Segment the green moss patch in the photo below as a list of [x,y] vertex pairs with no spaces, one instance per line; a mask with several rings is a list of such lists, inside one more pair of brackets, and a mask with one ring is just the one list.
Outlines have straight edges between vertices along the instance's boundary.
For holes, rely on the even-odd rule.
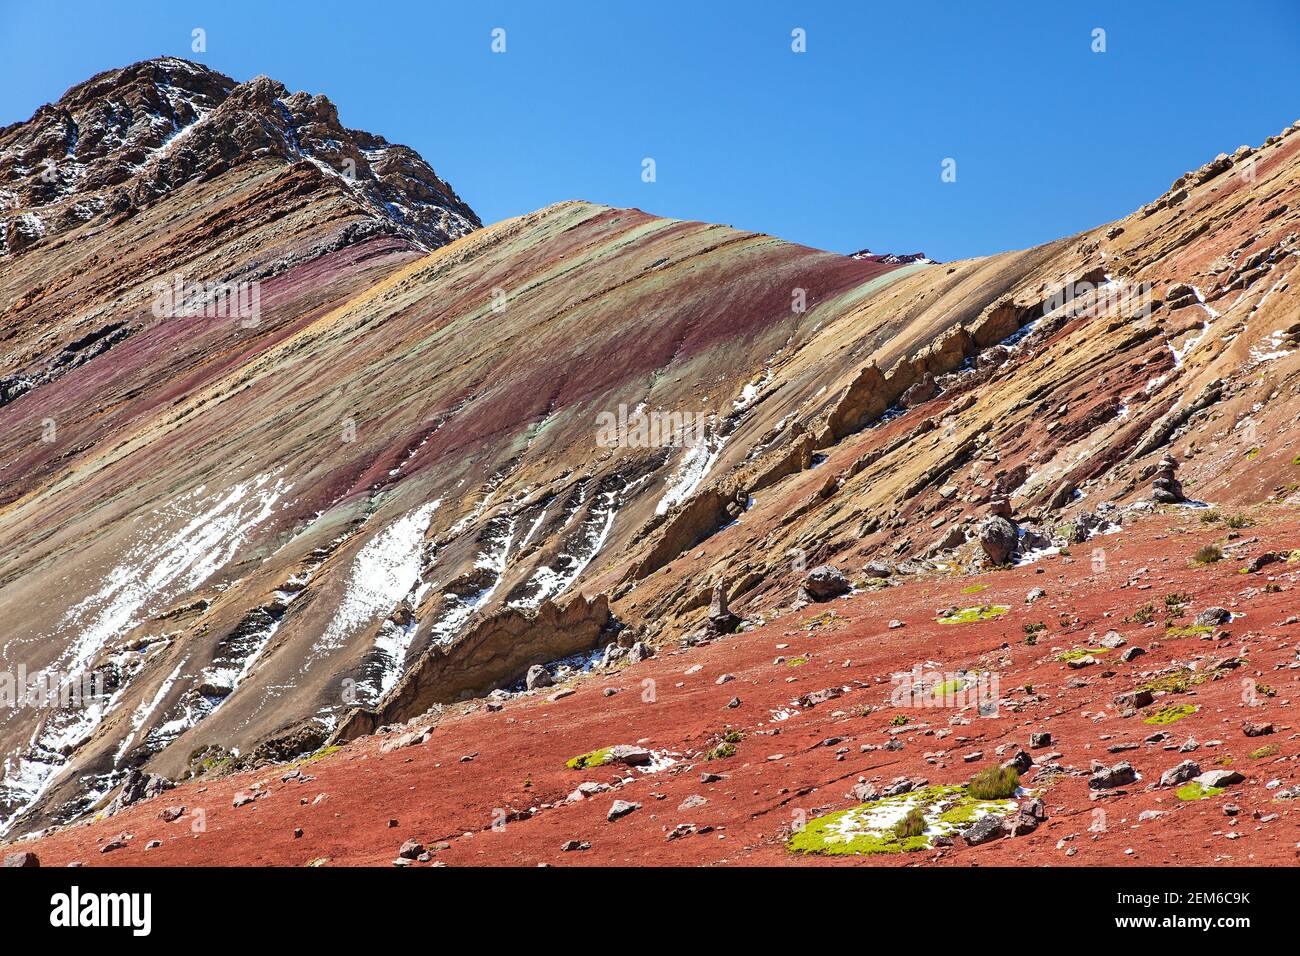
[[954,679],[945,682],[934,687],[931,692],[931,696],[935,698],[946,698],[955,694],[965,689],[968,685],[964,680],[958,679]]
[[1062,662],[1081,659],[1085,657],[1105,655],[1108,651],[1108,648],[1075,648],[1057,655],[1056,660]]
[[786,662],[788,667],[798,667],[808,663],[808,658],[800,656],[791,658]]
[[1147,718],[1142,723],[1150,725],[1168,725],[1196,713],[1197,708],[1189,703],[1167,707]]
[[823,855],[870,855],[912,852],[927,848],[934,837],[950,835],[966,828],[980,817],[992,813],[1005,817],[1014,812],[1017,805],[1015,800],[977,800],[969,796],[965,786],[931,786],[909,793],[877,800],[825,815],[810,821],[786,841],[790,852]]
[[1158,692],[1171,693],[1186,693],[1190,687],[1202,683],[1207,679],[1205,675],[1194,674],[1191,670],[1184,668],[1169,674],[1163,675],[1144,684],[1139,688],[1154,693]]
[[730,758],[737,753],[737,748],[732,742],[723,742],[707,752],[704,759],[707,761]]
[[612,747],[606,747],[570,759],[565,765],[571,769],[587,769],[606,765],[612,761]]
[[970,607],[958,610],[937,618],[937,622],[943,624],[960,624],[999,618],[1009,610],[1009,606],[996,605]]
[[989,584],[972,584],[961,589],[961,593],[966,594],[972,594],[979,593],[989,588]]
[[1213,627],[1205,625],[1188,625],[1186,626],[1171,626],[1166,628],[1165,636],[1168,638],[1173,638],[1197,636],[1209,633],[1213,631]]
[[1253,751],[1248,755],[1252,759],[1263,759],[1277,755],[1280,751],[1280,747],[1276,744],[1268,744]]
[[1206,787],[1194,780],[1177,790],[1176,795],[1181,800],[1187,801],[1205,799],[1218,795],[1223,792],[1223,788],[1211,787]]

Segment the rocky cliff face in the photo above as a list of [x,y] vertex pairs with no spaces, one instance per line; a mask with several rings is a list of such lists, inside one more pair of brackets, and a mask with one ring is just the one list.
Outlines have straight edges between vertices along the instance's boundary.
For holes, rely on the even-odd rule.
[[332,178],[385,229],[433,249],[480,226],[477,217],[414,151],[365,132],[342,127],[335,106],[325,96],[288,92],[280,83],[263,76],[242,84],[196,63],[174,58],[161,58],[102,73],[68,91],[57,103],[41,107],[30,120],[0,130],[0,255],[14,255],[82,224],[133,215],[188,183],[213,178],[243,163],[268,159],[290,164],[305,161]]
[[[0,714],[0,812],[12,830],[70,818],[105,799],[134,767],[178,778],[202,749],[278,754],[323,738],[357,708],[408,716],[404,700],[445,701],[522,678],[519,669],[590,644],[607,607],[630,641],[667,642],[704,631],[714,586],[725,581],[733,612],[754,621],[789,610],[810,567],[831,562],[858,586],[981,566],[983,522],[996,513],[1014,529],[1002,560],[1020,561],[1103,534],[1154,504],[1149,485],[1171,451],[1191,504],[1291,500],[1295,493],[1296,287],[1300,136],[1287,134],[1183,176],[1169,194],[1126,219],[1038,248],[945,265],[832,255],[729,228],[571,202],[470,232],[475,218],[410,151],[339,127],[332,106],[262,79],[241,85],[177,61],[155,61],[94,79],[2,138],[6,190],[45,224],[89,195],[105,199],[90,217],[9,245],[0,286],[0,327],[12,345],[0,369],[0,652],[5,669],[108,676],[86,705]],[[178,274],[253,286],[259,315],[158,314],[156,280]],[[31,171],[68,142],[69,125],[145,151],[124,180],[85,156],[52,190]],[[163,121],[91,122],[82,102],[115,103],[122,80]]]

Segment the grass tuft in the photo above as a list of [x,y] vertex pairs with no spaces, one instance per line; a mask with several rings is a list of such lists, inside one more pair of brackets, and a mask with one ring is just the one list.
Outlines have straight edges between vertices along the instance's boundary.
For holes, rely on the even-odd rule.
[[1013,768],[991,767],[976,775],[971,781],[968,787],[968,793],[970,797],[981,800],[1004,799],[1014,796],[1019,786],[1019,773]]

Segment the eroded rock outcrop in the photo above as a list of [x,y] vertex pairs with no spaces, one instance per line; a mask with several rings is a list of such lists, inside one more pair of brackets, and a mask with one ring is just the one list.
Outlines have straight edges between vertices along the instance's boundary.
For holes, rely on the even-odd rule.
[[347,740],[372,731],[379,726],[403,722],[422,714],[435,704],[456,702],[488,694],[525,676],[531,667],[597,647],[611,620],[607,597],[600,595],[590,600],[579,596],[562,607],[547,600],[534,612],[508,608],[486,616],[450,644],[433,646],[413,664],[399,683],[375,708],[353,710],[336,731],[331,739]]

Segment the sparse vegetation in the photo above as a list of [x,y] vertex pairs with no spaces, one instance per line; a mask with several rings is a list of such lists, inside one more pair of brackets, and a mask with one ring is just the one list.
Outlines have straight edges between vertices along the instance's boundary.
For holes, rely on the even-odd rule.
[[1196,713],[1197,709],[1194,705],[1184,704],[1167,707],[1146,718],[1143,722],[1148,725],[1167,725]]
[[1013,768],[991,767],[978,774],[969,782],[968,793],[972,798],[983,800],[1004,799],[1014,796],[1019,786],[1019,773]]
[[1207,544],[1198,549],[1192,558],[1192,562],[1197,565],[1206,566],[1217,562],[1223,559],[1223,553],[1221,548],[1216,544]]
[[1252,759],[1263,759],[1277,755],[1280,751],[1278,744],[1267,744],[1251,752],[1248,756]]
[[937,618],[937,622],[943,624],[953,624],[968,623],[999,618],[1009,610],[1009,606],[999,605],[990,605],[965,608],[946,613]]
[[893,833],[897,839],[904,840],[910,837],[917,837],[923,835],[928,827],[923,812],[918,808],[914,807],[908,811],[906,815],[893,826]]
[[1204,677],[1194,674],[1189,669],[1183,668],[1178,671],[1158,677],[1141,686],[1141,689],[1155,693],[1159,692],[1170,693],[1186,693],[1190,687],[1202,681]]
[[1244,515],[1233,515],[1225,520],[1226,526],[1233,529],[1242,529],[1250,527],[1254,525],[1254,520]]
[[890,719],[890,725],[892,726],[899,727],[907,725],[910,719],[905,715],[899,714]]
[[734,744],[727,742],[723,742],[708,751],[705,755],[704,760],[709,761],[729,758],[737,754],[737,749]]
[[1153,605],[1149,603],[1145,603],[1137,608],[1132,615],[1124,619],[1125,623],[1137,623],[1144,624],[1149,623],[1154,620],[1155,612]]

